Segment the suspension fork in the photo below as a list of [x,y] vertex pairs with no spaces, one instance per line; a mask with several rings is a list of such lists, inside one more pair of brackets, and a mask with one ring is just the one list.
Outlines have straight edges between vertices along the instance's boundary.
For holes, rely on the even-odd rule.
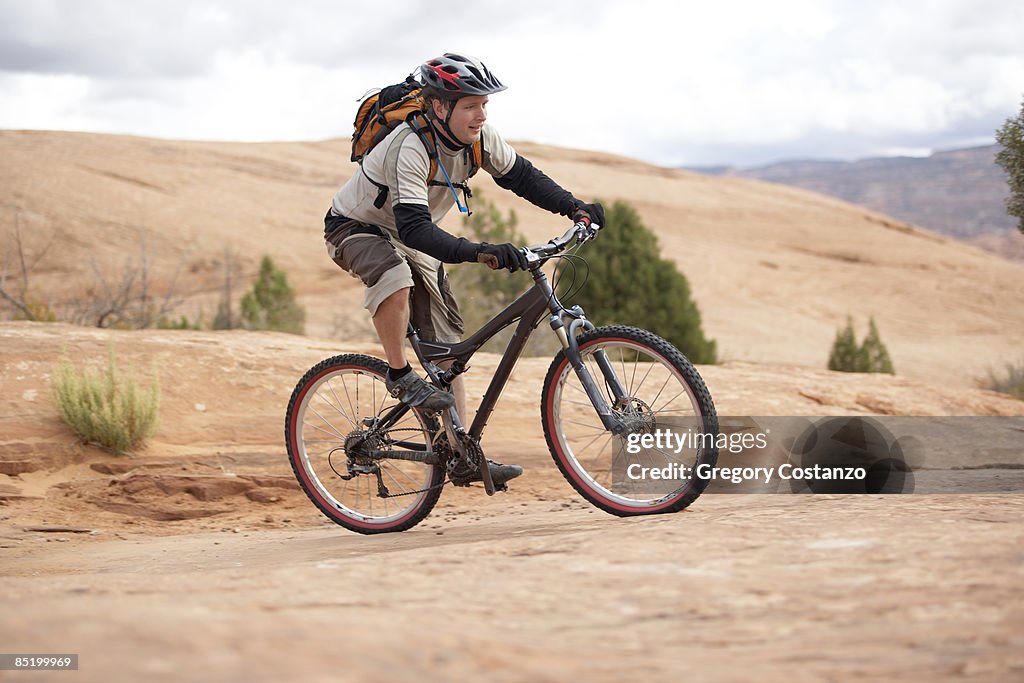
[[[605,393],[600,387],[584,362],[578,346],[577,335],[581,329],[587,332],[597,329],[585,316],[583,311],[578,305],[568,309],[563,309],[550,317],[550,324],[562,343],[564,352],[591,402],[594,406],[604,427],[616,435],[626,430],[626,425],[614,414],[605,397]],[[603,380],[611,393],[615,406],[625,406],[629,397],[618,377],[612,364],[604,350],[597,350],[593,355],[601,372]],[[565,327],[563,317],[571,318],[569,325]]]

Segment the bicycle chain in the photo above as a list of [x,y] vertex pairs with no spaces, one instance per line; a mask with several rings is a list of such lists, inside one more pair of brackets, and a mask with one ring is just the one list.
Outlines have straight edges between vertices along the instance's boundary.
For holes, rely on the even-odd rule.
[[[436,489],[441,488],[449,483],[453,483],[449,476],[444,481],[436,485],[427,487],[423,489],[394,494],[389,492],[387,496],[380,496],[386,498],[402,497],[404,496],[415,495]],[[422,430],[414,428],[400,428],[396,429],[387,430],[386,434],[390,436],[393,432],[407,431],[411,432],[422,433]],[[335,473],[340,475],[332,465],[332,469],[334,469]]]
[[439,484],[418,490],[396,494],[390,493],[386,496],[381,497],[388,498],[399,497],[418,494],[440,488],[450,483],[452,483],[450,479],[447,479]]
[[[442,487],[450,483],[456,486],[460,486],[451,479],[451,472],[446,464],[457,456],[450,452],[451,447],[448,445],[446,435],[442,432],[438,437],[432,441],[436,448],[436,443],[441,443],[442,447],[450,450],[445,455],[446,463],[445,467],[446,473],[446,479],[439,484],[419,490],[395,494],[388,494],[387,498],[419,494],[425,492]],[[466,447],[471,451],[471,456],[476,462],[476,467],[479,469],[484,461],[483,452],[478,442],[472,439],[466,439]],[[461,484],[468,487],[468,484]]]

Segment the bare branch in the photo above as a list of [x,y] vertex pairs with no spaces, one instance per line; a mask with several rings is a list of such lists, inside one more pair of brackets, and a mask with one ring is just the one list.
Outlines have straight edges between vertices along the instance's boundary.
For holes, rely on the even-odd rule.
[[21,268],[22,288],[21,297],[24,299],[28,286],[28,270],[25,258],[24,250],[24,246],[21,239],[20,224],[20,212],[15,212],[15,219],[14,238],[17,257]]
[[[153,327],[193,296],[207,290],[204,286],[182,287],[188,263],[184,253],[179,259],[167,286],[156,284],[164,279],[154,280],[148,245],[148,236],[144,225],[138,231],[140,245],[137,257],[126,256],[120,269],[99,263],[96,258],[91,259],[88,270],[91,282],[84,283],[79,292],[61,303],[62,319],[75,323],[99,327],[126,326],[138,329]],[[23,233],[21,216],[16,212],[14,229],[7,234],[11,248],[4,248],[0,263],[0,307],[13,311],[29,320],[39,320],[39,313],[29,293],[32,275],[56,240],[57,234],[52,231],[43,249],[30,249]]]
[[[23,271],[26,275],[26,288],[27,286],[27,274],[35,270],[47,253],[55,241],[57,236],[56,231],[50,233],[48,241],[46,243],[30,261],[26,266],[23,254],[22,261],[22,267]],[[20,245],[20,226],[21,212],[17,208],[15,211],[15,230],[19,232],[18,242]]]
[[31,312],[23,302],[15,299],[6,291],[2,285],[0,285],[0,297],[2,297],[19,310],[21,311],[27,320],[35,320],[35,318]]

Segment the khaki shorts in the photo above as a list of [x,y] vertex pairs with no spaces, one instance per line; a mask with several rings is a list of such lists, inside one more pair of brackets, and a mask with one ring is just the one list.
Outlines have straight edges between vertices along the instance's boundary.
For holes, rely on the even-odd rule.
[[421,252],[411,249],[388,237],[382,229],[352,220],[339,221],[329,213],[326,220],[328,229],[325,238],[328,255],[340,267],[365,285],[364,306],[373,317],[382,302],[394,293],[410,287],[410,318],[421,339],[446,343],[458,342],[464,329],[464,323],[450,288],[442,262]]

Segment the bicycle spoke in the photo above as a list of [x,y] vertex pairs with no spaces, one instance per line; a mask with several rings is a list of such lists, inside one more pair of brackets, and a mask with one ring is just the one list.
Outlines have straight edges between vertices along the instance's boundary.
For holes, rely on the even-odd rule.
[[607,431],[603,425],[596,426],[592,423],[586,423],[567,419],[562,417],[562,421],[565,423],[573,424],[584,427],[590,430]]
[[[316,410],[312,408],[312,412],[324,422],[333,432],[336,436],[337,435],[343,442],[346,436],[336,429],[333,424],[324,417]],[[330,432],[311,423],[309,426],[325,433],[330,434]]]
[[[312,383],[300,395],[301,383],[292,396],[304,396],[294,407],[296,414],[291,420],[294,438],[287,441],[293,465],[307,472],[299,481],[324,513],[333,520],[355,530],[371,529],[376,526],[382,531],[397,530],[389,527],[407,524],[413,511],[421,508],[424,514],[432,508],[441,490],[433,484],[440,483],[442,470],[435,465],[411,460],[379,458],[368,461],[360,456],[345,456],[344,443],[352,431],[366,434],[372,449],[421,452],[429,450],[429,433],[425,417],[413,412],[399,416],[397,422],[384,429],[374,429],[374,419],[387,414],[397,405],[383,388],[383,370],[368,371],[359,365],[365,357],[356,357],[334,371],[310,373]],[[380,483],[393,495],[378,496]],[[370,462],[376,463],[376,471],[365,472],[369,467]]]
[[348,494],[348,485],[356,479],[342,479],[343,483],[341,485],[341,499],[344,500],[348,498],[346,494]]
[[[391,397],[389,392],[384,391],[382,394],[380,403],[377,408],[375,414],[378,416],[385,412],[385,404],[387,403],[387,399]],[[374,391],[376,393],[376,387],[377,383],[375,382],[373,383]],[[374,399],[374,403],[376,406],[376,399]]]
[[[579,392],[585,396],[587,396],[589,401],[589,396],[583,388],[582,385],[578,385],[574,383],[567,383],[567,386],[574,389]],[[575,377],[575,375],[572,376]],[[578,382],[578,378],[577,379]]]
[[343,409],[340,405],[336,405],[330,401],[327,397],[323,396],[318,396],[319,401],[324,404],[330,408],[340,416],[344,419],[351,421],[351,418],[345,413]]
[[575,455],[579,456],[589,448],[596,441],[604,436],[603,432],[602,434],[599,434],[589,441],[586,446],[585,446],[577,453]]
[[[688,393],[687,389],[683,388],[677,394],[667,401],[666,401],[664,405],[671,405],[675,400],[675,399],[684,394]],[[653,412],[660,412],[657,410],[655,410],[653,403],[651,407]]]
[[356,403],[355,401],[354,413],[358,421],[360,417],[359,411],[360,405],[359,393],[360,387],[360,383],[358,377],[356,380],[355,387]]
[[327,448],[318,451],[312,454],[318,458],[323,457],[330,457],[330,453],[336,449],[332,448]]
[[627,392],[631,396],[633,396],[633,389],[635,381],[637,368],[639,364],[637,358],[633,364],[632,372]]
[[367,476],[363,477],[366,481],[367,487],[367,493],[366,497],[368,501],[369,507],[370,515],[373,516],[373,512],[374,496],[371,490],[371,478],[368,474]]
[[650,402],[650,405],[654,405],[660,397],[664,390],[667,386],[669,381],[672,379],[671,375],[665,378],[666,379],[655,398]]
[[[357,410],[354,409],[352,405],[351,397],[348,390],[347,382],[342,381],[342,385],[345,391],[346,398],[348,399],[349,407],[352,412],[353,418],[353,426],[358,430],[358,425],[357,421],[359,417]],[[355,381],[358,387],[358,375]]]
[[[393,484],[396,487],[402,491],[407,490],[407,487],[400,482],[395,476],[391,468],[382,466],[381,468],[382,476],[386,476]],[[397,469],[397,473],[408,479],[408,476],[401,469]]]
[[[356,421],[358,416],[353,413],[351,416],[344,411],[340,397],[338,397],[333,385],[329,378],[326,384],[337,402],[337,406],[335,406],[324,398],[320,398],[333,407],[348,420],[354,428],[358,428]],[[341,380],[343,384],[344,387],[344,380]]]
[[[595,457],[592,462],[599,464],[601,459],[601,457],[604,452],[605,448],[612,442],[610,438],[602,447]],[[604,469],[604,471],[611,472],[611,467]],[[592,470],[596,468],[591,468]]]
[[581,405],[593,409],[593,405],[589,401],[585,402],[579,401],[571,401],[567,400],[563,402],[575,405]]
[[[673,355],[643,340],[629,338],[624,339],[611,338],[586,345],[582,352],[585,367],[597,381],[604,380],[604,391],[615,411],[624,420],[628,430],[617,440],[584,407],[594,409],[589,401],[578,400],[578,393],[587,394],[582,384],[570,379],[576,375],[567,363],[552,398],[559,406],[554,414],[557,421],[550,433],[562,443],[555,457],[577,473],[585,497],[602,506],[604,501],[614,504],[615,512],[634,510],[640,515],[663,502],[681,502],[691,486],[686,482],[655,481],[629,475],[629,468],[637,466],[649,470],[677,464],[683,465],[695,462],[699,449],[681,448],[677,454],[674,449],[678,444],[658,444],[629,454],[624,439],[633,434],[651,433],[654,426],[667,426],[660,420],[666,420],[675,425],[685,418],[702,415],[698,399],[679,368],[689,361],[673,359]],[[603,350],[611,366],[607,375],[603,374],[596,355]],[[613,388],[616,382],[626,395],[616,404]],[[654,341],[667,347],[663,340]]]
[[654,363],[649,363],[650,366],[638,385],[630,391],[631,396],[637,396],[640,390],[654,368],[656,364]]
[[[388,468],[388,472],[390,477],[391,475],[394,480],[394,475],[390,473],[394,470],[408,481],[410,486],[414,489],[420,487],[421,483],[415,480],[403,469],[399,467],[394,468]],[[394,481],[398,484],[397,480]]]
[[622,348],[621,347],[619,351],[620,360],[620,364],[622,368],[622,376],[619,378],[620,386],[627,373],[626,370],[625,361]]

